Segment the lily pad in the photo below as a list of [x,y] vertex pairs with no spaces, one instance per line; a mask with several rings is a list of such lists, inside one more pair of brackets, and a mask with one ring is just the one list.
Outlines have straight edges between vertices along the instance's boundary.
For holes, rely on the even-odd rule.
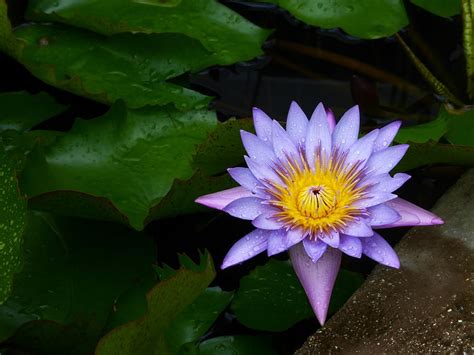
[[232,298],[232,293],[223,291],[217,286],[212,288],[208,288],[190,305],[179,314],[170,324],[166,331],[167,342],[172,349],[172,353],[178,353],[183,345],[197,342],[209,329],[223,310],[225,309]]
[[406,154],[399,164],[395,167],[394,172],[407,171],[418,167],[436,164],[444,164],[466,166],[474,166],[474,146],[467,146],[427,142],[429,143],[417,144],[411,144]]
[[210,98],[184,87],[165,81],[191,71],[196,71],[217,63],[214,57],[197,41],[179,34],[146,35],[142,34],[123,34],[110,37],[106,37],[80,29],[58,25],[31,24],[17,28],[14,33],[18,40],[18,53],[15,58],[21,63],[34,75],[45,82],[64,90],[110,105],[120,98],[124,100],[130,108],[138,108],[147,105],[162,105],[170,103],[183,110],[195,107],[202,108],[206,106]]
[[461,10],[461,1],[455,0],[411,0],[412,3],[436,15],[443,17],[449,17],[460,14]]
[[186,181],[175,181],[171,190],[159,203],[152,208],[148,217],[147,221],[160,218],[165,218],[208,210],[207,208],[194,202],[197,197],[210,193],[219,191],[236,186],[237,184],[227,173],[227,168],[242,164],[244,161],[243,157],[245,153],[240,137],[240,130],[244,129],[248,131],[253,131],[251,120],[247,119],[231,119],[223,123],[218,123],[216,128],[211,132],[203,143],[198,147],[197,152],[194,158],[193,165],[196,171],[192,178]]
[[271,339],[261,336],[252,336],[239,335],[235,336],[225,336],[213,338],[202,342],[199,347],[199,355],[251,355],[255,354],[264,355],[275,355],[279,353],[272,344]]
[[[239,321],[246,326],[253,329],[272,331],[284,331],[300,321],[314,316],[304,291],[297,278],[289,262],[270,259],[264,266],[260,266],[253,270],[249,275],[242,278],[239,289],[235,296],[231,306]],[[333,313],[338,310],[363,282],[363,277],[359,274],[341,269],[338,275],[330,303],[329,313]]]
[[26,226],[27,206],[26,199],[19,190],[17,176],[17,168],[18,162],[0,146],[0,304],[4,302],[10,294],[14,275],[20,270],[22,264],[23,250],[22,252],[23,240],[23,234]]
[[393,35],[409,23],[402,0],[380,0],[376,1],[370,0],[259,0],[263,2],[274,3],[287,10],[298,19],[310,25],[325,28],[334,28],[339,27],[349,34],[358,37],[366,39],[374,39]]
[[436,119],[430,122],[417,125],[413,126],[405,127],[401,128],[394,140],[399,143],[425,143],[429,141],[437,142],[447,131],[447,123],[444,117],[441,116]]
[[57,103],[53,97],[48,94],[43,92],[33,95],[25,91],[0,93],[0,130],[5,130],[9,129],[23,131],[30,129],[42,122],[65,111],[67,106]]
[[29,159],[21,178],[21,187],[33,201],[33,206],[40,209],[54,211],[67,215],[127,221],[136,229],[142,229],[150,208],[158,203],[170,190],[175,179],[186,180],[193,176],[192,158],[196,151],[196,146],[203,142],[216,125],[215,113],[207,111],[191,111],[182,113],[170,107],[159,108],[151,107],[135,111],[126,110],[123,103],[117,103],[105,116],[92,120],[78,120],[70,132],[58,137],[54,143],[44,147]]
[[94,222],[75,219],[58,219],[43,215],[30,215],[25,233],[23,270],[15,278],[11,296],[7,300],[0,308],[0,340],[36,353],[60,354],[71,353],[91,353],[105,326],[115,300],[125,291],[135,284],[156,279],[152,266],[156,257],[151,239],[116,224]]
[[96,355],[113,354],[173,354],[174,345],[169,343],[165,333],[172,322],[179,318],[180,314],[199,297],[213,279],[215,275],[212,259],[208,253],[201,260],[201,268],[188,268],[183,266],[172,275],[158,283],[147,295],[148,312],[141,318],[114,329],[104,336],[100,341],[95,351]]
[[450,143],[454,144],[463,145],[474,146],[474,109],[466,112],[460,115],[451,114],[444,109],[440,113],[439,117],[446,120],[448,128],[446,138]]
[[86,28],[101,34],[110,35],[125,32],[155,34],[179,33],[200,41],[205,48],[218,59],[217,64],[226,65],[245,60],[249,60],[261,54],[261,45],[270,32],[256,26],[241,16],[215,0],[175,0],[171,1],[141,0],[127,1],[115,0],[99,1],[77,0],[72,2],[67,0],[29,0],[28,17],[36,21],[57,21],[76,26]]

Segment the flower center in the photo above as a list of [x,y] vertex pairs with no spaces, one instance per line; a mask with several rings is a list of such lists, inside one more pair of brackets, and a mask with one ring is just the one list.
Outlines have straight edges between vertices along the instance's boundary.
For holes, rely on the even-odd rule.
[[276,171],[283,183],[279,184],[270,183],[267,191],[272,197],[269,202],[281,211],[274,216],[288,228],[301,228],[307,232],[311,238],[316,239],[320,233],[327,233],[332,230],[338,231],[355,218],[365,214],[365,210],[353,206],[354,202],[364,197],[365,187],[357,187],[363,173],[358,164],[349,166],[345,162],[345,156],[334,152],[330,158],[324,159],[318,153],[316,157],[315,165],[312,169],[304,158],[302,153],[299,161],[289,159],[287,164],[278,165]]
[[337,203],[336,199],[335,192],[331,187],[323,185],[319,185],[315,186],[303,187],[299,192],[297,198],[297,208],[304,217],[316,218],[328,215]]

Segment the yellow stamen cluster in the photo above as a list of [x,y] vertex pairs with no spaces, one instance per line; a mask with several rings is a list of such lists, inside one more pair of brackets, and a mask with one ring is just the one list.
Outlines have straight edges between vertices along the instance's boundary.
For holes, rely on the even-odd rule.
[[316,153],[314,166],[312,169],[305,158],[305,154],[301,153],[299,159],[288,158],[287,163],[279,165],[275,170],[283,184],[269,183],[268,193],[272,196],[269,203],[281,210],[273,216],[289,228],[300,228],[309,234],[310,238],[315,239],[321,234],[328,234],[332,231],[339,231],[356,218],[364,215],[364,210],[353,206],[354,202],[364,197],[365,187],[358,187],[362,172],[358,163],[351,166],[346,165],[346,156],[335,151],[327,158],[320,153]]

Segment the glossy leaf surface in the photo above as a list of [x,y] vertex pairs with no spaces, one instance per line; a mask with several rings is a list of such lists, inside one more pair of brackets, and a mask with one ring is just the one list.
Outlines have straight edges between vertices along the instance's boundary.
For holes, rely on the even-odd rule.
[[105,1],[69,0],[30,0],[29,5],[29,17],[34,20],[49,21],[57,21],[89,29],[98,33],[109,35],[126,32],[151,34],[179,33],[200,41],[205,48],[218,59],[217,63],[226,65],[245,60],[249,60],[262,53],[261,45],[270,32],[258,27],[217,1],[213,0],[185,0],[163,1],[137,0],[133,1],[109,0]]
[[4,302],[10,294],[15,273],[19,272],[22,264],[23,254],[22,250],[23,242],[23,235],[26,225],[27,206],[26,199],[21,193],[18,186],[17,173],[17,162],[13,156],[5,151],[3,147],[0,147],[0,304]]
[[412,3],[430,12],[439,16],[445,17],[449,17],[460,14],[461,10],[461,1],[455,0],[411,0]]
[[[232,303],[232,308],[240,322],[249,328],[270,331],[284,331],[300,321],[314,316],[304,291],[295,274],[289,262],[271,259],[263,266],[259,266],[246,276],[241,279],[240,287]],[[339,309],[352,294],[363,282],[362,275],[344,270],[341,270],[336,281],[330,305],[329,314]]]
[[67,107],[56,102],[53,97],[43,92],[33,95],[25,91],[18,92],[9,92],[0,94],[0,130],[7,130],[9,129],[22,131],[30,129],[42,122],[54,116],[59,114],[67,109]]
[[100,118],[88,121],[78,120],[70,132],[58,137],[54,143],[40,151],[30,159],[22,175],[22,187],[29,197],[33,197],[33,205],[37,208],[72,215],[95,218],[105,218],[124,222],[128,221],[134,228],[141,229],[151,207],[167,194],[175,179],[186,180],[193,176],[192,158],[196,151],[196,146],[203,141],[216,124],[215,114],[208,111],[193,111],[182,113],[170,107],[159,109],[151,107],[137,111],[127,111],[123,105],[118,103],[108,113]]
[[156,257],[151,240],[145,236],[115,224],[94,222],[75,219],[55,219],[49,216],[30,215],[25,235],[24,252],[24,268],[15,278],[12,294],[0,308],[0,339],[35,352],[59,354],[70,353],[91,353],[105,326],[115,300],[125,291],[139,282],[156,279],[151,265]]
[[214,278],[215,273],[211,257],[207,254],[202,258],[200,268],[188,268],[183,266],[172,275],[160,282],[148,292],[147,297],[148,311],[143,317],[114,329],[107,334],[100,340],[95,353],[99,355],[106,354],[173,354],[173,346],[168,341],[165,334],[171,322],[178,318],[183,311],[196,300]]
[[143,34],[125,34],[109,37],[105,37],[85,30],[59,25],[33,24],[17,28],[15,34],[19,40],[17,60],[21,63],[34,75],[45,82],[64,90],[104,103],[111,104],[120,99],[124,100],[129,108],[138,108],[147,105],[162,105],[173,102],[176,107],[183,110],[195,107],[204,108],[209,101],[208,97],[186,88],[166,81],[190,71],[199,70],[215,63],[213,56],[197,41],[182,35],[176,34],[147,35]]
[[276,4],[287,10],[298,19],[308,24],[319,27],[326,28],[334,28],[339,27],[349,34],[360,38],[371,39],[393,35],[409,23],[402,0],[382,0],[378,1],[366,0],[287,0],[260,0]]

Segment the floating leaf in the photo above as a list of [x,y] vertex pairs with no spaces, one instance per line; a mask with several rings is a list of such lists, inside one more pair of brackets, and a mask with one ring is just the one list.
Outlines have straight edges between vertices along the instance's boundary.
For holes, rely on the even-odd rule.
[[447,123],[447,131],[446,138],[451,144],[461,145],[474,146],[474,109],[463,113],[464,114],[458,115],[452,114],[444,109],[442,109],[439,114],[439,119],[444,119]]
[[[239,290],[235,296],[231,306],[239,321],[249,328],[270,331],[283,331],[300,321],[314,316],[304,291],[297,278],[289,262],[271,259],[263,266],[259,266],[248,275],[241,279]],[[339,309],[352,294],[363,283],[363,277],[359,274],[341,269],[337,278],[330,303],[329,314]]]
[[178,318],[181,312],[194,302],[214,278],[215,273],[211,257],[206,253],[202,271],[181,267],[175,274],[160,282],[147,294],[148,312],[141,318],[114,329],[104,336],[100,341],[94,353],[98,355],[111,354],[173,354],[172,350],[174,346],[169,344],[166,335],[167,330],[171,323]]
[[449,17],[460,14],[461,10],[461,5],[460,0],[411,0],[412,3],[436,15],[443,17]]
[[437,164],[444,164],[466,166],[474,166],[474,146],[466,146],[446,144],[442,144],[431,142],[420,144],[412,143],[405,156],[397,166],[393,172],[408,171],[423,166]]
[[218,125],[216,129],[209,135],[207,139],[199,148],[196,157],[194,165],[206,174],[212,175],[224,172],[227,168],[241,164],[244,162],[243,156],[246,154],[240,137],[240,130],[244,130],[254,132],[252,120],[248,119],[231,119],[223,123]]
[[168,33],[179,33],[200,41],[218,60],[218,64],[226,65],[245,60],[249,60],[261,54],[261,45],[270,32],[258,27],[220,3],[214,0],[183,0],[179,1],[137,0],[123,2],[119,0],[99,1],[77,0],[72,2],[67,0],[52,1],[48,0],[30,0],[28,14],[30,19],[45,21],[57,21],[89,29],[102,34],[109,35],[126,32],[139,33],[154,33],[162,35]]
[[254,354],[265,355],[275,355],[279,353],[272,344],[271,339],[260,336],[251,336],[240,335],[236,336],[225,336],[213,338],[202,342],[199,347],[199,355],[250,355]]
[[236,182],[227,174],[227,168],[238,165],[243,163],[243,157],[245,153],[240,137],[240,130],[243,129],[249,131],[253,130],[251,121],[247,119],[231,119],[223,123],[218,123],[217,127],[210,133],[205,141],[198,147],[193,164],[197,171],[192,178],[186,181],[175,181],[171,190],[159,203],[153,207],[147,219],[147,221],[159,218],[166,218],[189,213],[193,213],[201,211],[207,211],[206,207],[199,205],[194,202],[197,197],[206,194],[219,191],[236,186]]
[[381,0],[377,1],[367,0],[332,0],[328,1],[320,0],[261,0],[259,1],[274,3],[287,10],[298,19],[308,24],[324,28],[334,28],[339,27],[349,34],[360,38],[373,39],[393,35],[408,24],[408,20],[402,0]]
[[10,294],[14,275],[19,271],[22,263],[22,255],[23,235],[26,224],[27,205],[25,197],[20,193],[17,178],[17,161],[0,147],[0,250],[0,304],[4,302]]
[[187,343],[193,343],[199,340],[208,330],[220,314],[226,308],[232,297],[232,293],[222,291],[219,287],[207,288],[191,305],[190,305],[179,314],[170,324],[166,331],[167,342],[172,349],[172,353],[178,353],[181,347]]
[[23,131],[27,130],[48,119],[65,111],[67,107],[56,102],[53,97],[43,92],[33,95],[25,91],[16,92],[0,93],[0,130],[5,130],[9,129]]
[[8,15],[8,9],[7,5],[6,0],[0,0],[0,50],[4,51],[10,54],[15,54],[17,47],[16,39],[12,31],[12,27],[9,20]]
[[141,229],[150,209],[168,193],[175,179],[186,180],[193,176],[192,158],[198,144],[205,140],[207,134],[215,128],[216,122],[215,114],[208,111],[191,111],[182,113],[170,107],[160,108],[149,107],[136,111],[127,111],[122,103],[118,103],[105,115],[91,121],[78,120],[70,132],[58,137],[54,143],[44,148],[44,153],[39,152],[31,157],[26,166],[21,179],[21,187],[31,199],[31,207],[66,214],[99,219],[103,218],[124,222],[128,220],[131,226],[137,229]]
[[210,98],[166,80],[191,71],[199,70],[215,63],[215,58],[197,41],[179,34],[146,35],[142,34],[123,34],[110,37],[106,37],[84,30],[58,25],[48,25],[35,24],[20,27],[14,32],[20,42],[16,59],[21,63],[34,75],[49,84],[70,92],[104,103],[111,104],[122,98],[129,107],[136,108],[148,105],[162,105],[173,102],[178,108],[183,110],[195,107],[205,107]]
[[399,143],[407,143],[411,142],[416,143],[425,143],[431,140],[436,142],[445,134],[447,130],[447,126],[446,119],[440,116],[437,119],[430,122],[413,126],[405,127],[401,128],[394,140]]
[[152,241],[145,236],[115,224],[94,222],[75,219],[55,219],[30,214],[25,235],[24,250],[24,268],[15,278],[12,294],[0,308],[0,339],[23,349],[36,353],[60,354],[71,353],[91,353],[105,326],[115,299],[132,286],[144,281],[154,280],[155,276],[151,266],[156,257]]

